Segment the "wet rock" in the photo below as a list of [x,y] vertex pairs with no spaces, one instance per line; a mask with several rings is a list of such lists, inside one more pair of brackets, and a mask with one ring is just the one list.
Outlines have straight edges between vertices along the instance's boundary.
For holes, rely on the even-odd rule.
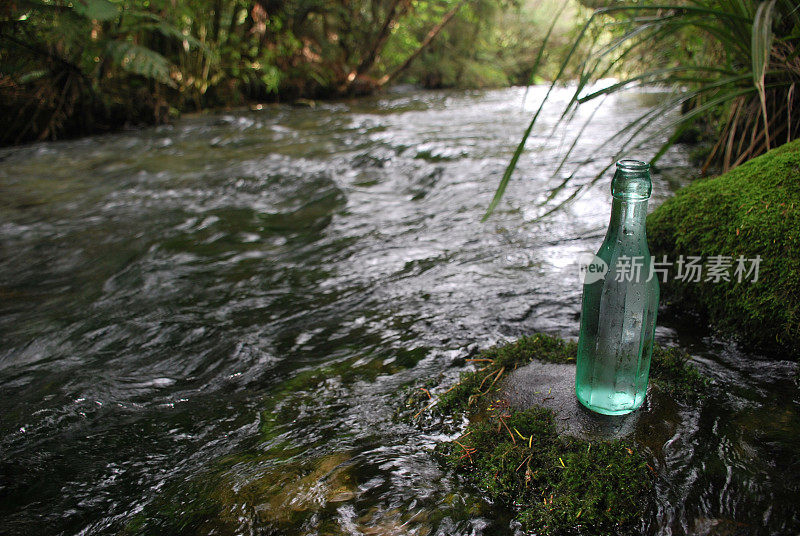
[[660,451],[662,446],[675,432],[680,423],[679,405],[671,389],[662,385],[663,380],[652,377],[645,403],[637,410],[627,415],[613,416],[598,414],[586,408],[578,402],[574,391],[575,364],[568,364],[533,361],[508,375],[500,390],[499,398],[507,400],[512,410],[519,411],[541,406],[552,411],[559,433],[590,440],[635,439],[638,443],[646,445],[656,452]]
[[[458,422],[455,418],[466,418],[469,424],[459,438],[441,443],[435,450],[447,464],[466,475],[494,499],[513,507],[522,526],[544,535],[572,533],[579,527],[581,533],[612,534],[640,534],[651,523],[655,505],[654,484],[658,455],[682,423],[682,409],[704,396],[707,380],[691,365],[689,355],[675,348],[654,348],[650,386],[645,405],[625,416],[604,416],[585,409],[574,394],[576,343],[539,333],[481,352],[474,361],[482,365],[477,370],[462,374],[457,384],[440,393],[434,403],[429,402],[431,418],[438,416],[446,422]],[[411,406],[427,403],[420,397],[406,400]],[[428,406],[423,406],[418,415],[424,414]]]
[[255,527],[267,533],[272,530],[294,530],[309,518],[328,508],[337,508],[339,504],[355,498],[358,488],[352,470],[350,453],[338,452],[311,460],[274,464],[271,454],[226,459],[225,465],[232,464],[230,468],[196,476],[179,489],[161,496],[130,522],[121,534],[139,534],[147,527],[158,527],[163,534],[238,534],[246,527]]
[[[373,508],[366,514],[359,518],[357,527],[358,533],[367,536],[405,536],[409,534],[409,521],[413,520],[417,523],[424,521],[428,517],[427,513],[419,511],[412,513],[398,508],[394,508],[387,511],[381,511],[377,508]],[[427,525],[417,525],[413,534],[420,536],[426,536],[431,533],[431,528]]]
[[598,414],[587,409],[577,401],[574,390],[575,380],[575,365],[534,361],[527,365],[516,370],[509,375],[502,390],[501,398],[506,398],[513,409],[523,410],[538,406],[550,409],[555,413],[555,421],[560,431],[583,438],[617,438],[631,436],[642,413],[638,411],[622,416],[610,416]]
[[753,526],[727,519],[697,518],[694,522],[691,531],[689,532],[690,536],[748,536],[753,534]]
[[317,103],[313,100],[304,98],[299,98],[293,101],[292,101],[291,105],[295,107],[306,108],[316,108]]

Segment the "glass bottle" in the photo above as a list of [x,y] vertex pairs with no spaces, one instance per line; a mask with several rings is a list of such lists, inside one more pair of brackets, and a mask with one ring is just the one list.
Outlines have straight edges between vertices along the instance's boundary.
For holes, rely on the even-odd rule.
[[592,263],[594,267],[593,276],[584,280],[575,387],[578,400],[586,407],[596,412],[609,415],[620,415],[629,413],[642,405],[646,394],[659,296],[659,287],[656,275],[651,276],[652,264],[646,238],[645,225],[648,202],[652,189],[648,163],[628,159],[619,161],[611,184],[612,198],[611,220],[604,240]]

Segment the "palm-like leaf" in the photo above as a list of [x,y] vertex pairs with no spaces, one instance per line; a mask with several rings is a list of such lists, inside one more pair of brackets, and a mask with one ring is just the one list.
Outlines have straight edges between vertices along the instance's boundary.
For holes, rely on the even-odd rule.
[[773,35],[772,31],[773,15],[776,0],[770,0],[759,5],[753,22],[751,44],[752,72],[754,84],[758,92],[762,111],[767,150],[770,146],[765,84],[765,76],[769,62],[770,53],[772,48]]
[[[720,133],[720,142],[714,147],[704,168],[716,160],[726,169],[769,149],[771,136],[785,131],[787,141],[800,135],[800,123],[791,119],[792,110],[800,106],[795,88],[800,80],[800,62],[795,61],[800,50],[800,8],[790,0],[767,0],[760,4],[754,0],[688,0],[682,4],[621,3],[595,10],[580,32],[572,48],[562,61],[562,67],[526,129],[502,177],[484,218],[488,218],[500,201],[541,111],[568,64],[574,62],[578,44],[597,28],[617,34],[607,45],[598,48],[581,62],[578,79],[572,97],[563,110],[551,134],[573,119],[578,106],[635,86],[656,85],[676,88],[676,92],[655,107],[631,121],[593,150],[595,154],[610,151],[617,157],[626,151],[652,144],[655,139],[667,138],[652,158],[653,165],[678,138],[679,133],[692,122],[722,108],[728,108]],[[624,77],[610,86],[597,90],[590,89],[594,82],[624,68],[631,53],[645,48],[674,56],[674,36],[686,36],[704,39],[711,50],[697,60],[686,58],[678,65],[661,65]],[[573,199],[599,179],[599,175],[586,185],[577,188],[555,208],[545,210],[545,216]],[[579,142],[584,125],[560,161],[556,173],[560,171]],[[669,111],[694,106],[676,119],[657,125]],[[577,173],[577,168],[547,198],[546,203],[553,199]],[[781,34],[774,34],[774,28],[780,28]]]

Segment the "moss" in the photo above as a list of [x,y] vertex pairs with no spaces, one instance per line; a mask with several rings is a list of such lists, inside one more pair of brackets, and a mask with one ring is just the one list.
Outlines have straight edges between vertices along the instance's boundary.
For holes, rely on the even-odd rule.
[[665,254],[672,263],[681,256],[702,256],[704,260],[713,255],[731,256],[734,262],[740,255],[747,259],[761,258],[757,282],[746,280],[739,283],[731,272],[731,281],[687,283],[676,281],[674,272],[662,289],[663,299],[677,309],[683,308],[696,310],[722,332],[734,335],[746,346],[767,351],[797,351],[800,347],[800,199],[800,140],[795,140],[748,162],[716,178],[698,180],[658,207],[647,219],[648,236],[652,252],[657,259]]
[[471,423],[461,438],[437,446],[437,451],[446,463],[467,474],[474,483],[494,499],[515,507],[518,521],[527,529],[534,529],[541,535],[581,533],[633,533],[649,509],[653,480],[645,456],[633,446],[620,441],[585,441],[558,434],[553,415],[549,410],[537,407],[524,411],[510,411],[501,404],[488,406],[485,418]]
[[[552,411],[541,406],[522,411],[512,410],[501,397],[492,396],[501,390],[501,375],[535,359],[557,363],[573,363],[576,358],[578,344],[543,334],[534,334],[480,353],[474,361],[483,368],[462,374],[459,383],[433,399],[428,388],[416,390],[405,403],[419,412],[431,406],[430,412],[451,418],[467,415],[470,421],[460,438],[437,445],[436,451],[444,462],[464,474],[493,499],[512,507],[516,512],[516,519],[527,529],[534,529],[541,535],[576,534],[639,534],[653,501],[654,470],[649,465],[643,447],[621,441],[588,441],[559,434]],[[668,392],[681,398],[702,395],[708,381],[691,365],[689,355],[676,348],[658,347],[654,349],[651,371],[652,381]]]
[[541,333],[528,336],[524,336],[513,342],[491,348],[483,353],[483,357],[492,359],[495,367],[515,368],[520,365],[528,363],[534,359],[554,363],[566,363],[575,362],[577,353],[577,343],[573,341],[568,341]]
[[699,396],[704,396],[710,380],[699,372],[691,363],[689,354],[678,348],[666,348],[655,345],[651,362],[650,377],[652,381],[671,394],[685,397],[690,395]]
[[539,333],[529,336],[524,336],[513,342],[493,347],[481,353],[473,360],[477,363],[488,363],[478,371],[463,373],[458,383],[440,397],[435,410],[444,414],[465,410],[476,399],[476,395],[497,391],[501,384],[500,379],[505,372],[509,372],[536,359],[543,361],[557,363],[575,362],[578,344],[544,334]]

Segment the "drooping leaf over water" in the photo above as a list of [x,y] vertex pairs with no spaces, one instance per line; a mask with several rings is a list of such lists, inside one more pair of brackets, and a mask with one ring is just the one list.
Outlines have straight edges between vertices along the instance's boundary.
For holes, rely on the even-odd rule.
[[[593,148],[593,154],[609,155],[609,162],[627,152],[651,145],[666,134],[667,139],[652,155],[651,164],[655,164],[687,129],[710,118],[719,122],[717,140],[703,166],[704,171],[714,164],[726,170],[768,150],[779,136],[783,143],[800,136],[800,122],[792,119],[792,111],[800,110],[800,96],[795,90],[800,78],[800,6],[789,0],[769,0],[761,3],[751,0],[692,0],[684,4],[623,2],[596,9],[577,36],[573,46],[562,60],[562,67],[536,110],[506,168],[483,220],[488,218],[500,202],[552,88],[567,81],[562,75],[564,66],[574,61],[581,41],[593,39],[592,52],[581,63],[572,98],[564,107],[550,135],[567,128],[578,132],[554,172],[558,176],[577,146],[592,142],[580,138],[582,128],[572,125],[577,107],[631,88],[650,86],[673,88],[673,93]],[[543,218],[570,202],[599,180],[607,166],[600,174],[578,186],[555,207],[542,206]],[[552,201],[580,171],[584,163],[578,163],[565,180],[547,194],[545,205]],[[596,89],[598,82],[614,73],[619,77],[615,83]],[[611,36],[609,43],[598,47],[596,36],[604,32]],[[634,53],[639,55],[636,61],[646,65],[640,70],[630,60]],[[677,118],[664,121],[664,117],[678,112]]]

